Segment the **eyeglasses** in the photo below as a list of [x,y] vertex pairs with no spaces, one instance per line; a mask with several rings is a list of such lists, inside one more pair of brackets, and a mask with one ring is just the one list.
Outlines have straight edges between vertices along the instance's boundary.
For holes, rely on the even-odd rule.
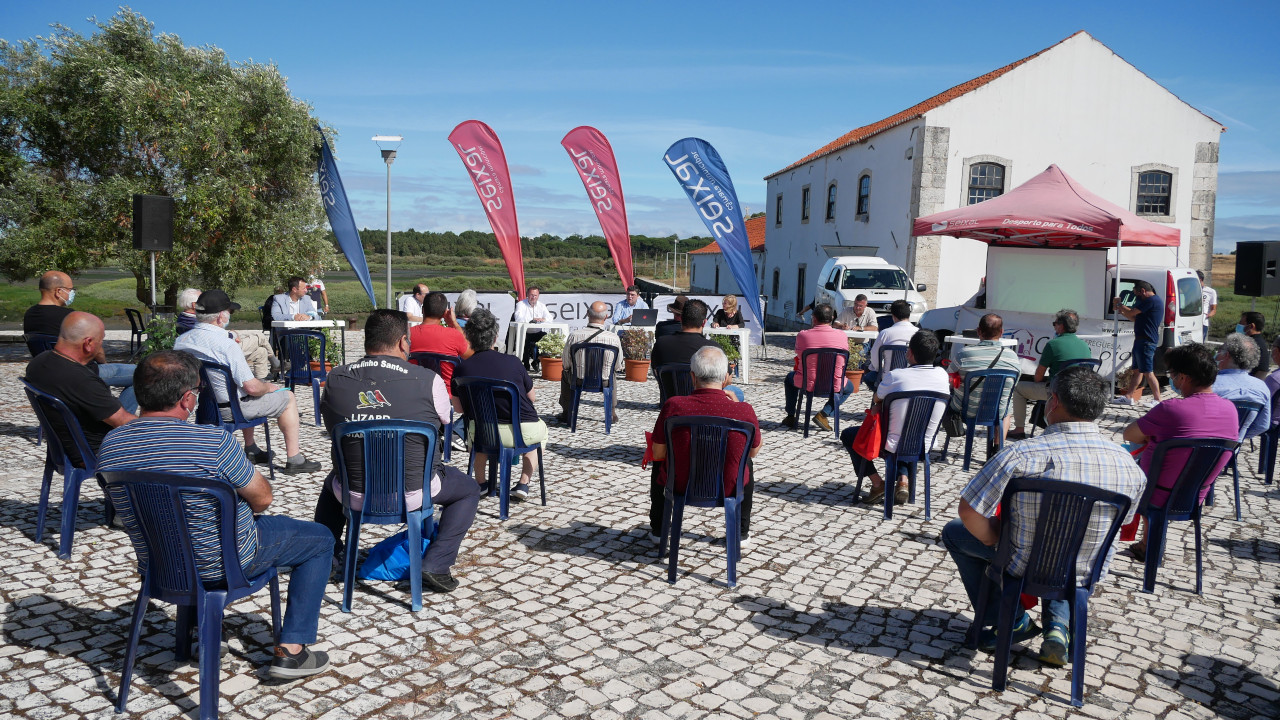
[[196,387],[187,389],[183,393],[184,397],[188,393],[195,393],[198,397],[204,386],[203,382],[200,382]]

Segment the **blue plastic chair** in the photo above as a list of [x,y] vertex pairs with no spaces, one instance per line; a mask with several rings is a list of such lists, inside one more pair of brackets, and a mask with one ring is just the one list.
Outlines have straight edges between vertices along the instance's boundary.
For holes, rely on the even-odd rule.
[[[844,377],[843,372],[848,366],[849,353],[847,349],[824,348],[813,348],[803,351],[801,358],[801,385],[800,390],[805,396],[805,408],[804,437],[808,438],[812,416],[812,404],[815,396],[827,398],[833,409],[833,423],[835,435],[839,439],[840,431],[840,410],[835,401],[838,393],[843,390]],[[810,362],[814,362],[815,374],[813,390],[807,389],[808,370]],[[841,368],[838,386],[835,379],[837,367]]]
[[[984,617],[989,602],[999,602],[992,690],[1004,691],[1006,684],[1014,621],[1021,608],[1020,596],[1024,593],[1040,597],[1043,605],[1050,600],[1066,600],[1070,607],[1072,680],[1071,705],[1082,706],[1089,596],[1099,579],[1112,543],[1128,511],[1131,501],[1126,495],[1075,482],[1034,478],[1013,478],[1004,490],[1001,503],[1007,519],[1016,495],[1033,496],[1020,499],[1021,503],[1038,502],[1038,510],[1028,564],[1021,576],[1013,576],[1006,571],[1013,557],[1013,532],[1002,532],[995,556],[982,583],[975,609],[975,620],[967,631],[967,647],[977,648],[982,627],[976,618]],[[1077,573],[1079,556],[1091,522],[1108,524],[1105,540],[1090,559],[1087,577],[1081,581]]]
[[[666,556],[670,540],[670,553],[668,565],[668,582],[674,584],[676,580],[679,542],[685,506],[711,508],[724,506],[725,512],[728,587],[736,587],[736,565],[740,557],[740,506],[743,501],[748,454],[754,441],[755,429],[751,423],[715,416],[683,416],[668,419],[665,424],[668,451],[663,524],[660,545],[660,556]],[[724,489],[724,466],[727,460],[730,436],[735,433],[742,435],[746,440],[735,483],[734,497],[726,497]],[[675,452],[674,436],[685,427],[689,436],[689,447],[687,457]],[[686,484],[683,494],[677,495],[674,489],[677,475],[676,468],[685,468]]]
[[878,371],[881,378],[889,371],[907,367],[909,363],[907,358],[908,344],[900,345],[883,345],[876,348],[878,363]]
[[[573,358],[568,377],[570,387],[573,393],[573,402],[571,410],[571,432],[576,433],[577,423],[582,392],[597,392],[603,394],[604,420],[606,435],[610,434],[614,407],[615,369],[619,352],[618,348],[600,343],[580,343],[569,347],[568,352]],[[578,378],[579,370],[583,371],[583,378]]]
[[[437,429],[429,423],[405,420],[344,421],[333,428],[333,444],[342,494],[341,501],[348,523],[343,579],[342,612],[350,612],[356,568],[361,524],[405,524],[407,528],[410,566],[409,574],[412,612],[422,609],[422,554],[411,550],[422,547],[422,536],[433,537],[435,528],[431,490],[431,477],[439,437]],[[420,436],[425,444],[425,461],[422,472],[422,504],[419,510],[408,510],[405,501],[405,446],[411,436]],[[351,501],[349,473],[353,467],[361,468],[364,476],[364,492],[362,510],[353,509]],[[349,439],[360,442],[361,452],[354,454],[344,441]],[[327,486],[321,492],[331,492]]]
[[[1245,439],[1245,434],[1263,408],[1263,403],[1237,399],[1231,401],[1236,408],[1239,422],[1239,429],[1238,442],[1243,443]],[[1241,509],[1240,480],[1238,464],[1238,456],[1240,448],[1239,444],[1232,453],[1229,465],[1233,475],[1233,483],[1235,506],[1235,519],[1239,522],[1242,518]],[[1208,504],[1212,505],[1211,498]],[[1262,442],[1267,442],[1264,437]]]
[[[62,516],[58,552],[59,559],[69,559],[74,535],[80,490],[83,481],[96,473],[97,462],[96,453],[91,449],[75,416],[61,400],[32,386],[25,378],[21,378],[25,391],[43,431],[49,436],[37,518],[35,542],[42,543],[53,475],[56,469],[63,475]],[[58,425],[64,427],[85,466],[77,467],[73,462],[62,440],[55,430]],[[112,504],[107,499],[105,523],[109,525],[113,515]],[[51,422],[56,416],[58,424]]]
[[[890,393],[883,401],[880,412],[883,438],[888,439],[890,424],[890,410],[893,402],[899,400],[909,401],[897,449],[893,454],[883,450],[881,456],[886,462],[884,509],[884,519],[891,519],[894,502],[893,496],[897,480],[897,466],[899,462],[907,463],[909,502],[914,504],[916,492],[917,464],[923,461],[925,482],[925,514],[927,519],[931,518],[931,504],[930,497],[931,475],[929,449],[932,438],[926,436],[932,414],[939,403],[945,406],[951,396],[947,393],[920,391]],[[863,478],[860,474],[854,498],[860,494]]]
[[[443,379],[441,368],[442,364],[449,364],[454,370],[461,362],[461,358],[457,356],[433,352],[421,351],[410,353],[409,359],[410,362],[433,371]],[[448,422],[444,423],[443,432],[443,457],[446,462],[451,461],[451,446],[455,422],[454,411],[451,404]]]
[[[327,380],[328,372],[325,368],[327,338],[322,332],[307,330],[285,330],[277,335],[282,354],[289,360],[289,370],[284,376],[284,383],[292,392],[297,384],[309,385],[313,392],[313,406],[316,426],[320,426],[322,422],[320,406],[320,384]],[[313,355],[310,342],[315,340],[319,345],[319,355]],[[313,361],[317,363],[316,368],[312,366]]]
[[[280,597],[277,571],[274,567],[253,578],[245,578],[237,547],[236,518],[237,495],[230,484],[166,473],[122,471],[99,474],[109,493],[121,503],[121,514],[138,556],[142,579],[131,620],[116,710],[125,713],[141,630],[150,598],[179,606],[175,630],[175,658],[181,662],[190,658],[192,628],[199,628],[199,707],[201,720],[218,718],[219,682],[223,615],[228,604],[270,585],[273,639],[278,642],[281,628]],[[182,496],[209,495],[219,504],[218,534],[226,582],[206,583],[199,578]]]
[[[1147,473],[1148,483],[1138,511],[1148,518],[1147,544],[1144,574],[1143,592],[1154,592],[1157,571],[1161,565],[1169,521],[1191,520],[1194,524],[1196,565],[1196,594],[1202,594],[1201,504],[1199,500],[1200,491],[1206,485],[1214,482],[1217,476],[1216,470],[1224,454],[1232,454],[1240,443],[1218,438],[1182,438],[1168,440],[1157,444]],[[1150,499],[1162,470],[1166,455],[1171,449],[1186,448],[1190,451],[1162,508],[1150,506]]]
[[[217,425],[233,435],[238,431],[263,425],[267,452],[271,453],[271,436],[268,417],[258,418],[250,420],[245,418],[240,406],[239,397],[239,389],[233,380],[230,368],[225,365],[202,360],[202,382],[196,414],[196,424]],[[229,421],[223,421],[212,382],[216,376],[227,390],[228,399],[227,408],[233,418]],[[268,462],[270,478],[274,481],[274,462]]]
[[[475,454],[484,454],[488,459],[488,494],[491,498],[496,492],[499,497],[499,519],[508,519],[511,465],[517,458],[528,452],[537,452],[542,505],[546,506],[545,466],[541,444],[529,445],[524,441],[519,418],[519,398],[523,393],[513,382],[489,378],[455,376],[453,382],[458,391],[465,415],[474,426],[467,472],[473,473]],[[496,400],[499,395],[505,396],[511,409],[509,418],[514,447],[505,447],[501,441],[498,426],[506,423],[499,416]]]
[[[993,369],[983,369],[967,373],[963,379],[963,390],[961,407],[963,421],[966,429],[963,471],[968,472],[970,468],[972,449],[976,428],[980,426],[987,428],[987,457],[988,461],[1004,443],[1004,418],[1008,415],[1013,389],[1018,380],[1019,374],[1011,370]],[[981,394],[974,417],[966,416],[973,391]],[[944,434],[944,443],[940,459],[946,460],[950,437]]]
[[[53,349],[57,341],[57,336],[38,333],[29,333],[24,335],[24,339],[33,358],[43,352]],[[38,424],[36,446],[42,445],[43,431],[43,426]]]
[[687,396],[693,393],[694,388],[690,363],[668,363],[657,368],[656,374],[660,392],[660,407],[665,404],[666,400],[674,396]]
[[1280,444],[1280,423],[1273,421],[1272,425],[1259,437],[1259,473],[1264,475],[1264,482],[1267,486],[1272,484],[1274,476],[1274,468],[1277,456],[1277,449]]

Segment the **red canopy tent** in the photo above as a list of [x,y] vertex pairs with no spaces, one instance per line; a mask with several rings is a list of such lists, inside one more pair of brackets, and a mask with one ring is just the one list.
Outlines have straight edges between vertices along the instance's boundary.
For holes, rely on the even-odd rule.
[[[992,245],[1030,247],[1096,249],[1116,247],[1117,279],[1120,271],[1120,251],[1123,245],[1150,247],[1177,247],[1180,243],[1180,232],[1178,228],[1152,222],[1101,198],[1080,185],[1055,164],[1027,182],[1004,194],[981,203],[917,218],[913,225],[913,236],[942,235],[973,239]],[[1118,315],[1113,330],[1113,358],[1118,342]]]

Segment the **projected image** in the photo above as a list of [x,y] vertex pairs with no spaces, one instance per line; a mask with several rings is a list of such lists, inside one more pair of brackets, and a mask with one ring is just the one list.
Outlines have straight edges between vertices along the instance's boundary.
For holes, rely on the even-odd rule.
[[1064,307],[1075,309],[1084,316],[1101,317],[1102,299],[1096,289],[1101,284],[1105,268],[1105,251],[1037,250],[1017,248],[992,248],[988,253],[987,308],[1051,314]]

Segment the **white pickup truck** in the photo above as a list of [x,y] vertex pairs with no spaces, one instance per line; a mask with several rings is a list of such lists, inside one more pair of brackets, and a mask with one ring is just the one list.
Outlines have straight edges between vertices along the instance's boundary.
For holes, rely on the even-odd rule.
[[839,314],[846,300],[851,302],[860,294],[866,294],[869,307],[879,315],[885,315],[894,300],[904,299],[911,303],[912,312],[911,317],[912,322],[918,322],[927,310],[927,305],[921,293],[927,289],[924,284],[916,285],[900,267],[890,264],[882,258],[871,256],[842,256],[829,258],[818,275],[814,304],[829,303]]

